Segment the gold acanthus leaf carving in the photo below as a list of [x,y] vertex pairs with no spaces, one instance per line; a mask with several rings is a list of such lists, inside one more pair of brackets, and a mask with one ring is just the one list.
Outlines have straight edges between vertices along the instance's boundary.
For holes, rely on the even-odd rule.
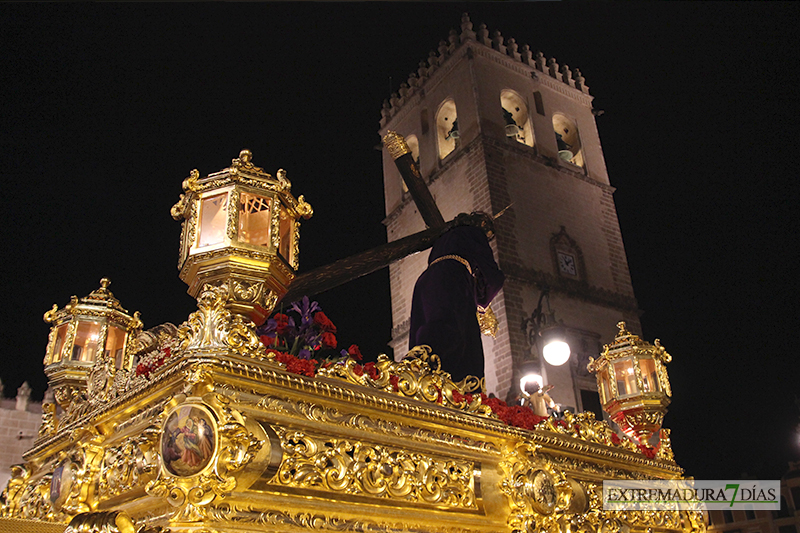
[[393,524],[375,521],[368,518],[345,518],[330,516],[317,512],[312,513],[304,512],[290,513],[283,510],[261,510],[239,509],[232,505],[224,504],[210,508],[207,514],[207,519],[222,523],[237,523],[253,525],[261,529],[275,530],[288,528],[306,530],[324,531],[386,533],[478,533],[478,531],[461,527],[438,527],[428,524],[413,526],[405,522]]
[[314,436],[281,428],[278,432],[284,452],[284,459],[278,470],[276,481],[282,485],[305,488],[319,488],[330,491],[364,496],[401,499],[407,501],[471,509],[476,508],[474,473],[475,466],[472,462],[433,457],[410,452],[404,449],[366,443],[355,440]]
[[230,349],[238,354],[258,358],[263,357],[262,345],[255,333],[255,326],[251,321],[237,314],[231,313],[225,306],[228,290],[227,283],[216,287],[206,283],[198,298],[198,310],[190,315],[187,321],[179,329],[178,335],[181,340],[181,351],[190,350],[212,348]]
[[318,376],[338,378],[353,383],[379,389],[405,397],[475,413],[487,415],[491,413],[490,407],[482,404],[480,393],[482,382],[473,376],[469,376],[460,382],[456,383],[452,381],[450,374],[441,370],[438,355],[432,354],[429,346],[418,346],[411,350],[402,361],[396,362],[381,354],[375,364],[377,376],[373,377],[367,372],[358,373],[356,368],[364,368],[351,358],[330,366],[321,368],[318,372]]
[[100,473],[98,487],[98,498],[106,499],[123,494],[150,481],[154,475],[155,471],[158,466],[158,454],[157,445],[160,434],[160,428],[152,424],[140,434],[125,439],[122,443],[106,449]]
[[[497,453],[497,449],[494,443],[462,436],[454,437],[450,432],[439,432],[415,426],[402,424],[393,421],[373,418],[362,413],[354,413],[342,412],[335,408],[322,406],[318,404],[291,400],[274,396],[263,396],[254,406],[272,412],[300,416],[310,421],[335,424],[355,429],[381,433],[385,435],[427,443],[433,442],[456,447]],[[241,398],[237,398],[236,402],[245,403],[251,403]]]

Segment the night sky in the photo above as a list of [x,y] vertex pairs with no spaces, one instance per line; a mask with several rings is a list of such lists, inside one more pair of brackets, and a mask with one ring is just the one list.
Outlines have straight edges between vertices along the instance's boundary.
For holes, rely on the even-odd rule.
[[[668,367],[674,398],[664,425],[671,428],[676,460],[698,479],[733,479],[748,474],[776,480],[786,471],[787,461],[800,459],[800,372],[796,344],[798,325],[798,133],[797,120],[799,56],[795,30],[800,11],[796,4],[662,3],[532,3],[424,4],[0,4],[0,32],[3,277],[1,376],[9,397],[27,379],[40,399],[47,385],[41,366],[49,326],[40,318],[55,302],[62,308],[73,294],[85,297],[105,275],[124,308],[141,311],[146,328],[165,322],[181,323],[196,307],[177,275],[179,225],[168,212],[178,198],[182,181],[194,167],[203,175],[226,168],[243,147],[253,151],[253,162],[271,173],[285,167],[295,195],[304,194],[316,212],[301,228],[301,271],[313,268],[385,242],[381,160],[377,146],[381,103],[460,22],[461,12],[469,11],[476,30],[480,22],[581,71],[602,115],[597,120],[647,341],[659,338],[674,358]],[[338,326],[340,345],[358,343],[371,358],[385,351],[391,327],[387,269],[318,297],[324,310]]]

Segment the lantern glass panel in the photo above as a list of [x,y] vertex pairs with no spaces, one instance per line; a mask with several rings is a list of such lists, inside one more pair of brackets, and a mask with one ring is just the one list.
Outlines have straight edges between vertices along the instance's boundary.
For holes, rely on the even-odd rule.
[[198,240],[198,247],[203,247],[215,245],[224,243],[224,239],[227,221],[227,210],[228,197],[227,193],[202,198],[200,212],[200,224]]
[[639,359],[639,365],[642,377],[642,381],[644,392],[657,392],[661,391],[657,375],[655,361],[651,359]]
[[238,238],[238,242],[261,246],[268,246],[270,241],[271,215],[271,199],[255,195],[250,193],[242,192],[240,196]]
[[605,404],[610,402],[612,400],[610,386],[607,369],[600,372],[600,389],[601,403]]
[[614,369],[618,393],[618,397],[623,397],[633,395],[639,393],[639,388],[637,384],[635,371],[632,359],[623,359],[614,363]]
[[99,348],[99,341],[101,325],[100,322],[80,320],[77,324],[77,328],[71,356],[71,361],[95,362]]
[[105,356],[113,360],[117,369],[122,369],[124,362],[124,351],[126,336],[126,332],[123,330],[114,326],[109,326],[107,336],[105,348]]
[[285,209],[282,208],[280,218],[280,242],[279,251],[280,255],[290,263],[294,260],[291,256],[293,249],[292,243],[294,235],[294,220]]
[[58,327],[56,331],[56,336],[51,357],[51,364],[59,362],[61,359],[63,349],[66,336],[67,329],[69,324],[67,323]]

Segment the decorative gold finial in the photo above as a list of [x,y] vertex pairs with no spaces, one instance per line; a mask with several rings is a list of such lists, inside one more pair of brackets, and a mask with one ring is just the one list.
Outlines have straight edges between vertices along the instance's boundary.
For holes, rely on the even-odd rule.
[[627,336],[631,336],[631,334],[626,328],[626,323],[625,321],[621,321],[616,324],[619,330],[619,331],[616,337],[617,338],[625,337]]
[[104,277],[105,278],[101,278],[100,283],[100,284],[103,289],[107,289],[111,282],[109,279]]
[[251,151],[247,149],[243,149],[239,154],[239,158],[243,163],[248,164],[251,162],[252,157],[252,153]]
[[403,136],[394,131],[389,130],[383,138],[383,142],[391,157],[395,160],[406,154],[411,152],[411,151]]

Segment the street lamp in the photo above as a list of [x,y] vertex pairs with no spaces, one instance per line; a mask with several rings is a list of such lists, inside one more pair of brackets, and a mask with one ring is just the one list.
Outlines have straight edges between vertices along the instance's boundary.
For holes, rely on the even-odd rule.
[[[566,336],[563,326],[556,321],[554,313],[550,306],[549,287],[543,287],[538,302],[537,307],[529,318],[524,319],[522,327],[527,334],[529,343],[532,347],[541,346],[541,353],[546,362],[552,366],[559,366],[564,364],[569,358],[571,351],[569,345],[566,341]],[[543,305],[545,298],[547,302],[547,310],[543,311]]]

